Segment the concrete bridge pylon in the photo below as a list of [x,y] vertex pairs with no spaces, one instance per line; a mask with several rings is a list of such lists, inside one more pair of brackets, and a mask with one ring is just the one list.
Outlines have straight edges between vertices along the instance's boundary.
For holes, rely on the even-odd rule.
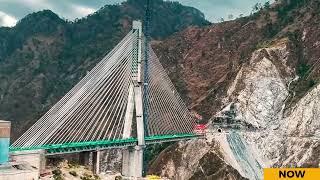
[[138,31],[136,40],[132,45],[134,50],[132,62],[132,66],[137,66],[137,70],[133,70],[132,75],[133,80],[129,88],[128,101],[125,119],[124,125],[123,138],[127,138],[131,137],[132,133],[133,118],[135,117],[137,137],[139,143],[134,148],[130,147],[123,150],[123,156],[122,175],[130,177],[143,177],[143,153],[145,145],[145,135],[143,111],[143,107],[142,88],[143,84],[141,75],[142,53],[142,25],[141,21],[134,21],[132,26],[134,31]]

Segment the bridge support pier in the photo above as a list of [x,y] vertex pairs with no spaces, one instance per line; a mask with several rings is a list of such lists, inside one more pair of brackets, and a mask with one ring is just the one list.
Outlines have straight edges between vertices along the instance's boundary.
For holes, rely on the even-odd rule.
[[123,150],[122,171],[122,175],[126,176],[127,177],[142,177],[143,175],[143,146],[136,146],[133,148],[128,147],[128,148]]
[[79,163],[82,165],[88,165],[89,163],[90,156],[90,152],[88,151],[84,151],[86,152],[81,152],[79,155]]
[[130,152],[129,148],[125,148],[127,149],[123,149],[122,152],[122,175],[126,176],[130,176],[130,153],[133,153],[131,152]]
[[93,159],[92,163],[93,165],[93,173],[95,174],[99,174],[100,172],[100,151],[98,150],[96,151],[91,152],[93,153],[93,157],[92,155]]
[[135,146],[135,165],[131,168],[134,168],[136,173],[135,174],[136,176],[134,177],[143,177],[143,153],[144,147],[142,146]]

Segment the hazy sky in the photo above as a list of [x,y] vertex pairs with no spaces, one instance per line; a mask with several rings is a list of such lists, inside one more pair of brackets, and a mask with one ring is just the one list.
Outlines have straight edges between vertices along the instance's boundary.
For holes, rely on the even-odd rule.
[[[113,4],[118,3],[124,0],[0,0],[0,26],[14,26],[18,20],[22,18],[26,15],[33,12],[45,9],[49,9],[56,13],[61,17],[71,20],[76,18],[80,18],[92,13],[106,4]],[[202,11],[205,15],[208,20],[212,22],[217,22],[222,17],[227,19],[228,15],[233,14],[236,18],[241,14],[247,15],[251,12],[253,5],[257,3],[257,2],[264,3],[269,0],[176,0],[185,5],[195,7]]]

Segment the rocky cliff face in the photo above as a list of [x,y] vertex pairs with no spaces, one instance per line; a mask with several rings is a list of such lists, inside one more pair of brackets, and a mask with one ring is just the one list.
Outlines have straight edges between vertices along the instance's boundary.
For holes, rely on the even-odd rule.
[[[319,26],[314,20],[320,18],[316,13],[316,9],[320,4],[316,1],[310,1],[300,4],[295,1],[285,1],[267,10],[263,10],[251,18],[228,22],[203,29],[189,29],[162,43],[155,46],[163,62],[169,64],[167,70],[174,80],[177,76],[186,77],[182,81],[178,81],[177,85],[186,95],[190,107],[206,117],[209,127],[206,140],[189,141],[183,147],[193,147],[193,150],[177,147],[173,150],[164,151],[154,162],[150,171],[178,179],[190,179],[198,175],[203,179],[211,179],[212,174],[226,171],[222,165],[220,169],[215,169],[216,159],[206,158],[214,154],[226,165],[237,171],[227,171],[233,176],[224,176],[228,180],[238,176],[251,179],[262,179],[262,167],[320,167],[320,154],[318,94],[319,90],[318,79],[319,66],[316,59],[320,58],[319,54],[314,51],[317,46],[319,32],[313,29]],[[192,161],[182,154],[194,152]],[[170,155],[171,151],[178,151],[181,156]],[[173,54],[175,47],[180,51],[179,55]],[[208,166],[203,165],[202,159],[207,159]],[[216,120],[230,123],[223,126]],[[217,128],[222,129],[222,133],[217,132]],[[288,14],[292,19],[288,21]],[[178,42],[185,42],[183,46]],[[160,161],[161,166],[156,168]],[[181,178],[185,174],[189,175]]]
[[[265,167],[319,167],[319,138],[316,131],[319,129],[319,123],[317,111],[314,107],[318,97],[317,92],[318,86],[311,90],[291,108],[288,108],[285,112],[286,102],[289,98],[290,86],[292,82],[298,80],[294,73],[293,69],[286,65],[290,59],[288,59],[289,51],[284,41],[279,44],[273,45],[269,48],[260,49],[254,52],[249,66],[238,73],[245,74],[243,79],[244,87],[238,94],[240,94],[234,99],[237,104],[239,117],[238,118],[252,124],[256,129],[252,132],[244,132],[240,133],[254,152],[257,160]],[[260,56],[264,50],[266,54]],[[274,54],[273,58],[269,54]]]
[[[282,39],[266,48],[259,49],[253,52],[250,61],[242,66],[235,77],[234,81],[229,86],[226,95],[222,101],[227,104],[230,103],[234,104],[235,112],[234,120],[240,120],[251,129],[241,129],[234,130],[226,128],[220,134],[215,127],[211,126],[206,136],[207,140],[196,140],[190,141],[182,145],[181,143],[172,149],[168,149],[162,153],[154,163],[164,165],[150,170],[153,172],[176,179],[191,179],[195,177],[202,178],[212,179],[213,175],[223,172],[226,176],[218,176],[228,179],[237,179],[241,178],[258,179],[262,179],[262,167],[319,167],[320,144],[319,133],[319,118],[317,105],[318,99],[319,85],[309,92],[293,107],[286,111],[286,103],[290,96],[290,86],[293,82],[298,80],[292,68],[288,64],[290,52],[288,48],[286,39]],[[208,122],[212,125],[215,123],[213,118]],[[218,161],[222,164],[217,165]],[[205,166],[203,160],[205,160]]]
[[227,163],[224,157],[223,153],[225,153],[219,142],[212,139],[203,139],[199,140],[193,140],[186,143],[184,142],[180,142],[168,148],[160,154],[160,155],[154,162],[155,165],[150,168],[149,171],[171,179],[235,179],[233,180],[242,179],[247,179],[242,177],[240,173],[233,167]]

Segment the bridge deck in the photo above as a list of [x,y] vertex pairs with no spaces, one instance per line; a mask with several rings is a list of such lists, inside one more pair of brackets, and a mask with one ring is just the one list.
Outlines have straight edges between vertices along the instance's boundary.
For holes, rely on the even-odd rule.
[[[77,142],[58,144],[51,144],[38,146],[26,147],[10,147],[10,151],[12,152],[19,151],[38,150],[43,149],[41,150],[46,150],[46,155],[60,154],[80,152],[87,151],[102,150],[106,149],[119,148],[128,147],[137,145],[137,139],[135,138],[130,138],[126,139],[119,139],[111,140],[103,141],[105,140],[97,141]],[[186,140],[196,138],[200,138],[203,136],[196,134],[178,134],[174,135],[160,135],[145,137],[146,145],[164,142],[170,142],[175,141]]]

